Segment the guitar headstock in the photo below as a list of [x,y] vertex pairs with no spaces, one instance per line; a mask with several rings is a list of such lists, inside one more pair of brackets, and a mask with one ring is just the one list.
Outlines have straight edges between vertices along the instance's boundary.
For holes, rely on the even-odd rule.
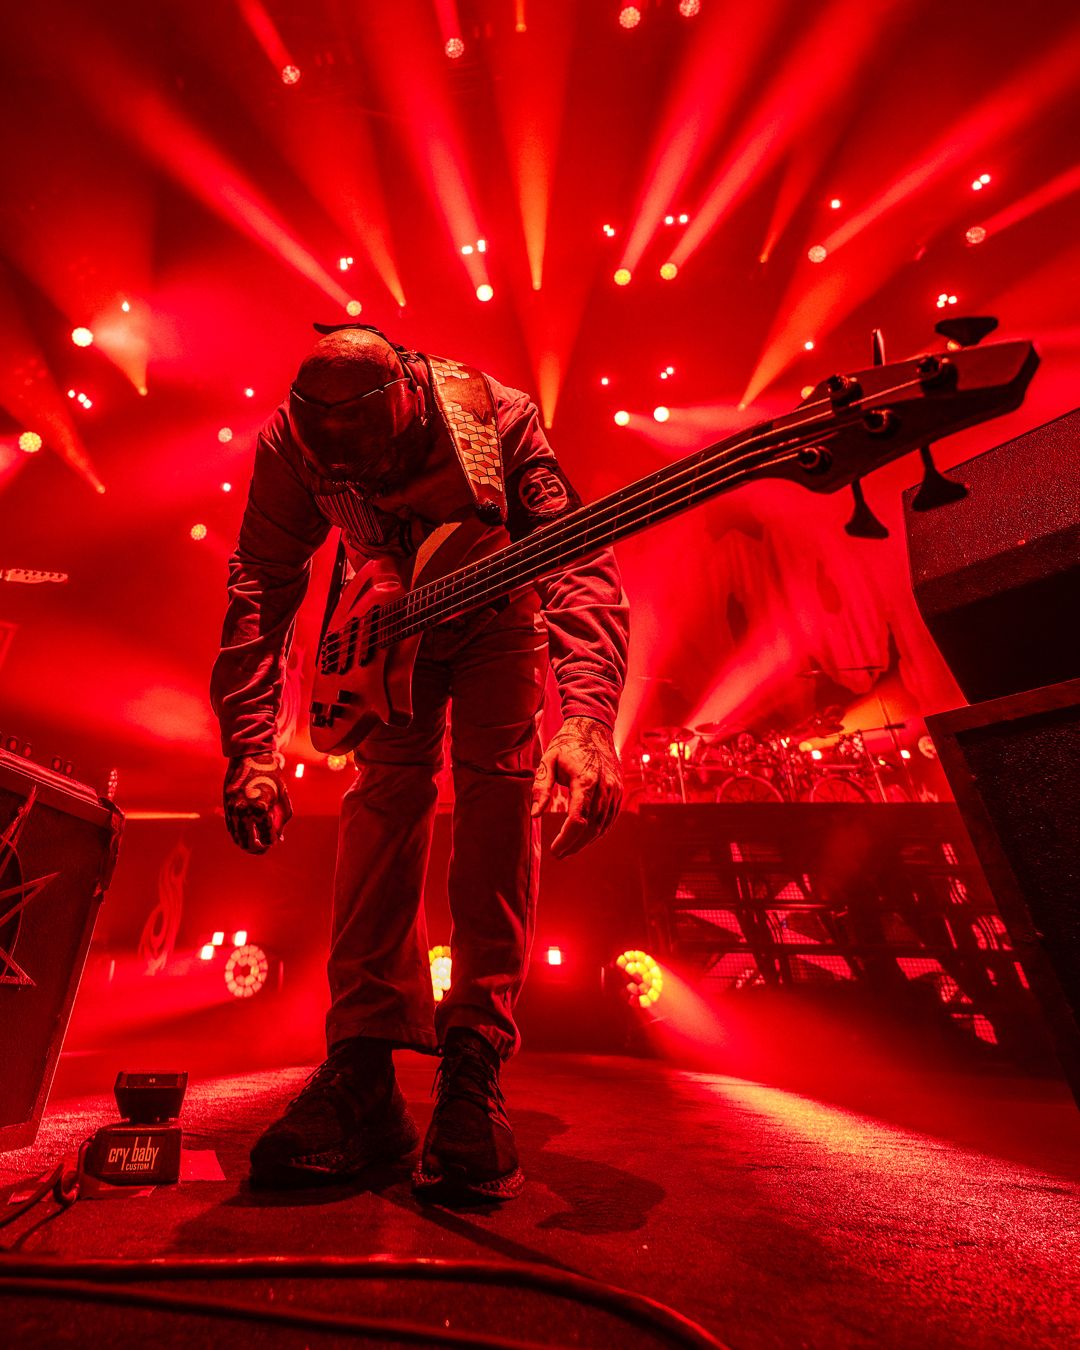
[[[933,354],[831,377],[819,383],[798,409],[772,422],[767,437],[777,456],[753,476],[782,477],[817,492],[834,493],[888,463],[941,438],[1018,408],[1040,360],[1031,342],[1018,341]],[[785,433],[790,433],[792,454],[785,446]]]

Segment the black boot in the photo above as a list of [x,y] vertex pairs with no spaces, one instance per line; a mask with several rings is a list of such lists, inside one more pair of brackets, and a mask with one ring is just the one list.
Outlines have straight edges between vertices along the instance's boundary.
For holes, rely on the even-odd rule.
[[270,1126],[255,1144],[251,1154],[251,1180],[254,1187],[277,1188],[331,1184],[349,1178],[372,1164],[393,1162],[413,1150],[420,1135],[396,1083],[390,1046],[385,1042],[359,1036],[336,1045],[324,1063],[311,1074],[300,1093],[289,1104],[281,1118]]
[[413,1177],[414,1190],[419,1196],[450,1203],[508,1199],[520,1193],[524,1180],[499,1081],[500,1060],[486,1038],[468,1028],[453,1028],[449,1031],[437,1077],[437,1100],[423,1148],[421,1162]]

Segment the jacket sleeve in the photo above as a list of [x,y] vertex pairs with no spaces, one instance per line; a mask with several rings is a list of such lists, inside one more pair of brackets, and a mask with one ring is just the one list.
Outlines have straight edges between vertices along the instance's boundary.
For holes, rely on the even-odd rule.
[[276,724],[286,661],[291,645],[295,619],[307,589],[313,554],[326,538],[330,528],[305,486],[265,430],[259,437],[251,483],[237,546],[229,561],[228,599],[219,654],[211,674],[210,699],[220,724],[222,751],[228,757],[274,748]]
[[[629,612],[613,550],[609,547],[570,563],[535,583],[548,632],[551,663],[559,689],[563,716],[587,716],[614,728],[626,672],[629,631]],[[577,508],[582,503],[558,463],[540,425],[537,408],[523,393],[497,403],[507,485],[508,529],[515,540]]]

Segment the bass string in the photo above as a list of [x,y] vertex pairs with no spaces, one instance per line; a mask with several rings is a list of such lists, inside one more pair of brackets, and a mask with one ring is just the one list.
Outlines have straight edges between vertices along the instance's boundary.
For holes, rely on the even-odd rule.
[[[626,508],[645,502],[651,515],[661,502],[686,488],[685,478],[692,482],[719,473],[721,486],[725,470],[735,470],[747,460],[746,450],[758,442],[765,449],[770,437],[779,438],[782,446],[806,440],[806,429],[829,428],[833,433],[844,428],[830,404],[830,410],[811,415],[780,428],[772,426],[756,434],[745,435],[737,445],[708,448],[671,467],[674,472],[660,469],[651,488],[643,487],[626,495],[616,494],[598,512],[596,502],[565,518],[537,551],[535,535],[499,552],[417,589],[381,612],[376,631],[376,646],[388,645],[442,617],[483,602],[488,596],[509,590],[506,581],[524,561],[522,575],[553,549],[563,548],[587,537],[603,517],[615,513],[616,521]],[[922,387],[923,382],[916,378],[873,393],[874,400],[886,399],[908,388]],[[848,425],[863,409],[864,399],[857,399],[844,406]],[[690,490],[713,491],[718,484],[712,481]],[[734,459],[709,459],[733,451],[740,452]],[[795,456],[786,453],[772,461],[778,463]],[[478,583],[483,589],[473,595],[469,589]],[[663,483],[665,491],[657,495],[656,488]]]
[[[480,605],[489,599],[503,594],[550,569],[543,559],[554,550],[549,547],[526,559],[526,567],[503,569],[497,578],[484,579],[467,594],[463,591],[445,599],[444,603],[434,603],[427,606],[421,616],[381,615],[376,625],[375,646],[388,646],[446,617]],[[600,530],[595,530],[595,521],[577,537],[558,541],[549,564],[554,566],[576,542],[583,541],[582,552],[600,548],[607,543],[620,524],[617,511],[615,520]],[[657,500],[631,524],[631,529],[640,528],[649,523],[649,517],[679,502]],[[725,473],[733,484],[745,480],[749,469],[733,469],[725,465]],[[716,482],[699,483],[684,500],[688,506],[695,492],[713,492]],[[780,459],[795,459],[798,452],[792,452]],[[670,498],[675,494],[668,492],[664,496]]]

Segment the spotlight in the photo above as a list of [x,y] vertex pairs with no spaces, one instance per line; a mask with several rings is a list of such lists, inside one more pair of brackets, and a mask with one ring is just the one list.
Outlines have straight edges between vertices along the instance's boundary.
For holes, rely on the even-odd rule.
[[969,245],[974,246],[982,243],[987,238],[987,232],[984,227],[976,225],[968,229],[965,234],[966,241]]
[[294,775],[295,779],[303,779],[305,771],[305,766],[302,761],[295,766]]
[[666,406],[660,405],[653,409],[653,417],[656,422],[663,423],[669,420],[670,416],[670,410]]
[[248,934],[247,930],[237,930],[233,935],[232,939],[234,947],[242,947],[246,945],[248,941]]
[[218,433],[218,441],[224,444],[229,443],[233,437],[233,433],[230,427],[222,427]]
[[650,955],[640,950],[630,950],[620,954],[615,963],[626,977],[625,995],[631,1003],[637,1003],[643,1007],[649,1007],[655,1004],[661,996],[663,985],[663,976],[660,967]]
[[903,748],[900,752],[900,758],[903,760],[911,760],[911,752]]
[[675,372],[675,368],[670,365],[666,367],[666,374],[669,376],[673,376]]
[[630,414],[624,410],[615,411],[614,418],[616,425],[622,427],[628,425],[630,418]]
[[352,265],[354,261],[351,256],[341,256],[338,261],[339,270],[346,273]]
[[811,247],[808,251],[808,259],[813,263],[819,263],[824,261],[827,256],[827,249],[822,245],[818,244]]
[[92,331],[85,327],[80,326],[72,330],[71,335],[71,339],[74,344],[79,347],[88,347],[93,343],[94,339]]
[[812,394],[814,390],[814,385],[806,385],[801,389],[801,393],[800,395],[803,400],[808,399]]
[[460,37],[453,37],[446,42],[444,50],[447,57],[452,60],[460,59],[464,53],[465,49],[465,45],[463,41]]
[[625,29],[631,29],[637,26],[640,22],[642,16],[640,10],[634,6],[624,6],[619,13],[619,24]]
[[675,216],[670,214],[665,216],[664,221],[665,226],[672,226],[675,222]]
[[327,765],[330,770],[336,772],[342,771],[346,768],[348,761],[347,755],[340,755],[332,754],[327,756]]
[[548,966],[561,966],[563,963],[563,956],[562,949],[558,946],[548,946],[545,957]]
[[601,386],[607,387],[610,383],[609,377],[605,376],[600,378],[600,382]]
[[812,749],[810,752],[812,760],[819,761],[823,758],[823,752],[818,749]]
[[429,961],[432,983],[433,994],[435,1002],[441,1002],[451,986],[452,966],[452,957],[450,947],[443,945],[433,947],[429,951]]
[[609,224],[604,224],[602,228],[606,237],[613,238],[616,233],[615,229]]
[[130,304],[127,300],[123,300],[121,304],[121,308],[123,313],[129,313],[131,308]]
[[476,249],[478,253],[486,253],[486,239],[479,239],[476,243]]
[[201,523],[197,523],[190,528],[190,536],[193,541],[200,541],[206,538],[207,534],[207,527]]
[[684,225],[688,223],[689,217],[687,213],[681,213],[678,217],[678,223]]
[[616,270],[614,274],[613,279],[616,285],[623,286],[628,285],[631,280],[631,273],[629,269],[623,267]]
[[225,966],[224,977],[227,989],[235,998],[244,999],[252,997],[264,987],[268,979],[269,965],[266,953],[258,946],[245,944],[238,947],[231,953]]
[[207,961],[213,959],[215,952],[215,947],[211,944],[204,944],[200,950],[199,954],[200,960]]
[[476,288],[476,295],[478,300],[482,302],[488,302],[493,298],[494,292],[493,287],[489,284],[485,283],[480,285]]
[[346,313],[353,317],[358,316],[362,311],[362,306],[360,302],[356,300],[350,300],[346,306]]
[[651,755],[648,751],[641,754],[641,764],[647,764],[651,762]]
[[229,493],[232,489],[232,484],[229,482],[223,482],[221,486],[223,492]]
[[216,930],[212,935],[211,940],[211,944],[216,947],[224,945],[224,930]]
[[813,340],[806,340],[803,345],[805,351],[813,351],[815,344]]
[[299,68],[291,63],[282,68],[281,73],[282,82],[288,86],[295,85],[301,77],[301,72]]
[[41,449],[43,442],[41,437],[36,431],[24,431],[19,435],[18,442],[18,446],[23,452],[32,454],[37,452]]
[[700,12],[701,5],[700,0],[680,0],[679,7],[679,11],[680,15],[686,18],[692,18],[697,16]]
[[243,392],[245,397],[250,398],[254,397],[255,391],[252,387],[246,387]]
[[467,256],[472,255],[474,251],[474,245],[468,244],[461,247],[461,251],[462,255]]
[[840,209],[842,204],[840,199],[835,197],[831,199],[829,204],[831,209],[836,210]]
[[672,280],[678,275],[678,268],[675,263],[670,261],[663,264],[659,270],[660,277],[665,280]]

